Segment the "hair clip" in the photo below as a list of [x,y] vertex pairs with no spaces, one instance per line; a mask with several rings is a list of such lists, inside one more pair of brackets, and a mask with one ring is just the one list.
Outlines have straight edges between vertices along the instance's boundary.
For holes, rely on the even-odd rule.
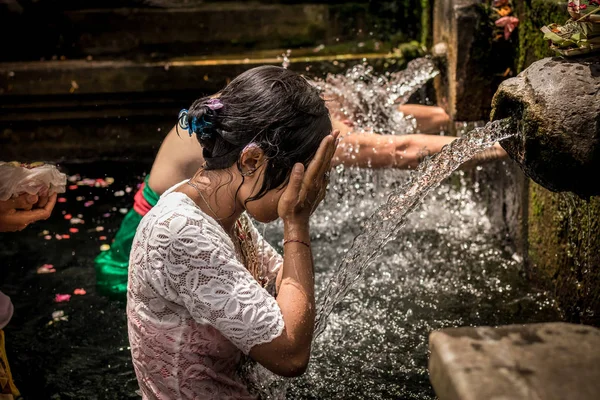
[[224,107],[224,106],[220,99],[216,98],[211,98],[206,104],[206,106],[210,109],[214,111],[220,109]]
[[191,138],[193,131],[190,127],[188,119],[188,111],[187,109],[183,109],[179,112],[178,119],[178,126],[182,129],[187,130]]
[[212,123],[204,120],[204,116],[200,121],[195,117],[189,118],[188,111],[187,109],[182,109],[179,114],[178,121],[179,127],[188,131],[191,138],[193,133],[199,134],[201,140],[208,140],[212,138],[213,134],[209,132],[205,132],[203,128],[210,127]]

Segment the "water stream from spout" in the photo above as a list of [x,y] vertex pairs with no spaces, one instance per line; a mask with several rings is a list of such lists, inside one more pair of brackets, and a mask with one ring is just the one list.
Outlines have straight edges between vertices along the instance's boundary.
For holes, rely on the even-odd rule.
[[406,220],[406,216],[416,208],[430,191],[437,186],[462,164],[498,142],[515,134],[514,125],[511,119],[507,119],[490,122],[483,127],[477,128],[447,145],[438,153],[421,163],[413,177],[400,189],[392,193],[389,197],[387,203],[383,205],[365,222],[363,232],[356,237],[351,247],[326,287],[324,294],[318,303],[315,337],[319,336],[327,327],[327,320],[333,309],[344,297],[355,282],[361,278],[365,270],[387,242],[397,236],[399,230]]
[[[315,333],[315,341],[326,329],[329,318],[336,306],[340,304],[356,283],[360,281],[368,267],[390,240],[395,239],[410,213],[415,210],[427,195],[462,164],[499,141],[516,133],[510,119],[491,122],[471,131],[444,147],[441,152],[425,160],[404,185],[390,186],[391,192],[386,202],[377,208],[371,216],[364,221],[362,232],[355,237],[350,248],[343,256],[336,270],[331,274],[328,282],[319,284]],[[414,92],[438,73],[430,58],[425,57],[411,61],[404,70],[378,75],[371,66],[364,64],[354,66],[343,74],[328,75],[323,81],[318,79],[313,82],[324,92],[326,98],[335,104],[329,106],[330,110],[339,110],[339,114],[333,116],[351,120],[355,130],[375,132],[385,134],[406,134],[414,132],[415,126],[412,121],[397,110],[397,105],[405,103]],[[246,371],[246,375],[263,399],[284,399],[291,381],[278,378],[259,365],[254,365]],[[353,197],[369,197],[370,192],[376,193],[380,191],[366,170],[347,170],[346,181],[334,186],[337,190],[346,193],[355,189],[356,193]],[[339,219],[342,210],[334,206],[334,210],[328,210],[315,221],[317,229],[322,231],[322,225],[330,223],[329,218]],[[346,207],[351,214],[355,206],[351,200]]]
[[[317,302],[318,306],[315,331],[315,340],[325,331],[330,314],[360,279],[370,264],[389,241],[397,237],[399,231],[406,221],[408,215],[415,210],[427,195],[461,165],[497,142],[515,134],[515,126],[510,118],[491,122],[482,127],[476,128],[444,147],[441,152],[423,161],[409,181],[391,193],[386,203],[382,205],[364,223],[362,233],[356,236],[350,248],[331,277]],[[255,366],[247,372],[249,377],[263,398],[272,399],[283,399],[290,381],[279,379],[260,366]]]

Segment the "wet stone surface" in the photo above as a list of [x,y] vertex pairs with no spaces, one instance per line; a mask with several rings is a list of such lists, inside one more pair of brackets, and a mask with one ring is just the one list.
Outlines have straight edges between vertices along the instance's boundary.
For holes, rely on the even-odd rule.
[[430,370],[432,383],[440,400],[495,399],[570,399],[589,400],[596,399],[600,389],[600,329],[583,325],[560,323],[546,323],[542,324],[512,325],[493,328],[483,327],[450,328],[434,332],[430,336]]
[[512,158],[519,163],[526,175],[549,190],[556,191],[571,191],[584,198],[600,195],[600,186],[593,184],[588,177],[600,170],[600,56],[567,59],[555,58],[545,58],[534,63],[516,77],[503,81],[494,97],[492,119],[500,119],[510,116],[514,117],[520,125],[519,136],[500,142]]
[[[460,172],[428,196],[424,205],[416,210],[398,236],[383,251],[351,293],[335,308],[326,331],[316,340],[309,370],[302,378],[293,380],[288,390],[287,399],[435,399],[427,370],[427,337],[432,330],[463,325],[490,325],[561,320],[549,295],[529,287],[510,247],[497,236],[497,230],[487,218],[485,209],[477,200],[477,186],[468,186]],[[26,399],[118,399],[137,398],[137,384],[130,359],[123,302],[106,298],[96,293],[93,260],[103,244],[109,244],[123,216],[121,209],[130,207],[134,192],[149,164],[130,162],[96,162],[87,164],[65,164],[61,166],[69,175],[80,174],[82,179],[114,177],[115,182],[106,187],[77,186],[65,194],[66,202],[58,203],[52,217],[19,233],[0,235],[0,290],[11,296],[16,308],[14,318],[5,330],[8,356],[17,385]],[[330,192],[322,207],[315,213],[311,228],[317,291],[319,296],[364,221],[408,175],[405,171],[360,172],[339,170],[332,174]],[[264,229],[267,239],[279,248],[282,225],[275,223]],[[37,269],[50,263],[57,272],[38,275]],[[55,303],[56,294],[72,294],[68,302]],[[61,310],[68,319],[54,322],[52,314]],[[75,295],[74,290],[86,289],[86,295]],[[70,223],[76,218],[83,220],[83,224]],[[69,236],[58,241],[56,234]]]

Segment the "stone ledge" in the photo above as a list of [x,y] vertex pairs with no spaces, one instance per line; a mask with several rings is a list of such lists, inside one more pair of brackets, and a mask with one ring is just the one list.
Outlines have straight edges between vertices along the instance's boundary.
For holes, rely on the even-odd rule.
[[[227,81],[248,69],[261,65],[281,65],[282,59],[275,56],[276,52],[271,52],[267,57],[258,52],[257,56],[251,55],[230,56],[218,58],[190,58],[151,62],[119,61],[92,61],[80,60],[0,63],[0,98],[7,96],[30,96],[104,94],[166,92],[181,90],[220,89]],[[297,52],[290,55],[291,69],[301,72],[306,72],[308,68],[315,73],[337,71],[342,63],[355,63],[367,60],[375,64],[379,61],[386,60],[392,64],[397,61],[395,57],[384,53],[320,55]]]
[[600,392],[600,330],[589,326],[561,323],[543,323],[524,325],[511,325],[494,328],[490,327],[472,327],[450,328],[430,333],[429,341],[431,353],[429,363],[430,379],[439,400],[519,400],[532,399],[547,400],[562,399],[595,400]]

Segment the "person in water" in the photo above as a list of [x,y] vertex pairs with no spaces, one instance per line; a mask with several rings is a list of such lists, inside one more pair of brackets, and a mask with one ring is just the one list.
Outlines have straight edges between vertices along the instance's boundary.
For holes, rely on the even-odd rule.
[[[135,371],[143,399],[256,399],[238,372],[246,356],[278,375],[291,377],[303,374],[309,361],[315,316],[313,259],[311,251],[309,218],[325,195],[331,163],[337,144],[337,132],[333,132],[328,110],[318,91],[304,78],[282,67],[264,66],[251,69],[238,76],[217,95],[196,100],[189,109],[181,112],[178,126],[197,139],[202,148],[203,165],[188,178],[168,189],[140,222],[132,246],[127,297],[128,332]],[[284,226],[282,257],[265,241],[250,221],[250,217],[265,223],[281,218]]]
[[[109,250],[102,252],[96,257],[95,262],[98,290],[108,295],[123,296],[127,289],[127,271],[132,242],[137,226],[142,218],[157,202],[161,194],[178,182],[191,177],[204,163],[201,145],[194,136],[180,135],[176,124],[167,135],[161,145],[150,172],[135,195],[133,207],[124,218]],[[340,142],[332,162],[332,166],[343,165],[348,167],[414,169],[428,156],[436,153],[457,137],[432,135],[448,129],[449,117],[440,107],[407,104],[398,106],[398,111],[415,118],[417,130],[423,133],[402,135],[384,135],[358,132],[352,124],[337,116],[336,102],[329,100],[325,93],[326,104],[330,110],[333,128],[340,131]],[[497,143],[493,148],[477,156],[467,166],[506,157],[506,153]]]

